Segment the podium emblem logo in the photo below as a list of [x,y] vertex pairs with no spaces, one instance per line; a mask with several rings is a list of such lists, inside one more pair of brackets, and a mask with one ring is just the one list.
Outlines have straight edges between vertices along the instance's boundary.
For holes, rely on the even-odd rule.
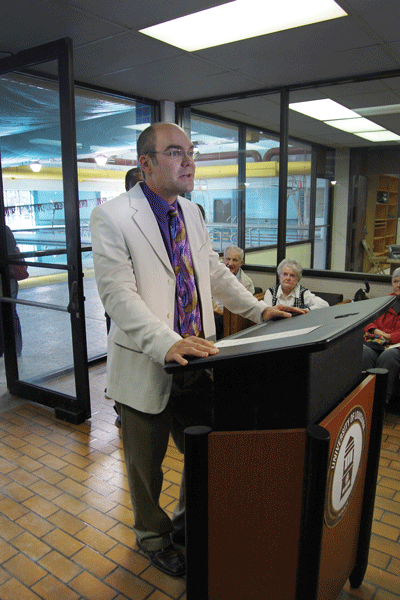
[[347,415],[340,429],[334,444],[330,459],[328,475],[325,514],[325,521],[328,527],[335,527],[343,517],[354,493],[359,475],[365,448],[366,426],[366,419],[364,411],[361,406],[356,406]]

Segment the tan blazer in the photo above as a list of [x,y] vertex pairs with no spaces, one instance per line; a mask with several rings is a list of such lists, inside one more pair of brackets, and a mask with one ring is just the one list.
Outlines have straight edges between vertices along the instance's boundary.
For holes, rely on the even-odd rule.
[[[94,267],[99,294],[106,312],[111,316],[112,324],[108,339],[107,392],[112,399],[146,413],[158,413],[164,409],[169,398],[172,376],[165,373],[163,369],[166,352],[181,337],[173,331],[175,299],[175,276],[155,216],[138,183],[128,192],[94,209],[91,215],[91,225]],[[179,202],[182,209],[191,250],[198,291],[201,303],[203,328],[206,339],[215,339],[215,330],[212,297],[217,298],[232,311],[258,322],[266,305],[258,301],[246,290],[220,261],[218,254],[213,251],[204,221],[196,204],[180,197]]]

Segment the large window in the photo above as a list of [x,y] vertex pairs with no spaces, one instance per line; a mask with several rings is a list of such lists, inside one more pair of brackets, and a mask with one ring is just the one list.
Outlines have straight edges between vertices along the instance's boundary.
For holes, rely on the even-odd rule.
[[275,266],[278,256],[289,255],[299,260],[305,268],[388,275],[399,265],[400,225],[400,134],[398,122],[400,79],[396,70],[392,75],[376,73],[370,80],[318,81],[315,86],[298,86],[260,90],[253,93],[229,96],[181,104],[180,109],[190,111],[195,122],[200,111],[216,129],[223,119],[223,126],[236,128],[239,143],[237,179],[238,217],[237,230],[239,243],[246,247],[246,264]]
[[276,136],[272,136],[249,128],[246,133],[246,170],[245,193],[245,227],[246,231],[245,242],[248,250],[264,247],[277,246],[278,200],[279,140]]
[[[199,151],[196,163],[196,179],[192,200],[203,206],[214,249],[220,253],[229,245],[236,244],[246,249],[246,264],[275,266],[277,261],[279,203],[280,135],[208,117],[193,112],[191,118],[191,136]],[[328,249],[327,239],[329,207],[329,179],[322,177],[312,177],[312,169],[317,153],[311,144],[290,139],[288,153],[288,174],[286,198],[286,238],[287,254],[299,260],[307,268],[326,268]]]
[[238,204],[238,167],[239,157],[238,128],[213,120],[198,116],[193,116],[191,123],[191,137],[199,152],[196,162],[196,178],[194,190],[192,194],[192,200],[204,208],[209,231],[213,244],[214,249],[221,252],[228,246],[238,244],[238,223],[239,219]]
[[333,185],[329,179],[316,178],[316,196],[315,217],[314,240],[314,258],[312,267],[319,270],[327,269],[328,265],[330,234],[330,221],[329,223],[330,208],[331,190]]

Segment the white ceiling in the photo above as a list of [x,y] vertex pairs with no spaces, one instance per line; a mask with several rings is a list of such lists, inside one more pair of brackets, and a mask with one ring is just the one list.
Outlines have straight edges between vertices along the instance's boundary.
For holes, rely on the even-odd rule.
[[[190,53],[181,50],[138,33],[141,28],[219,4],[224,4],[223,0],[147,0],[143,3],[132,0],[15,0],[1,0],[0,58],[63,37],[72,37],[74,48],[74,73],[77,81],[147,98],[179,102],[300,84],[318,80],[337,78],[400,69],[400,0],[336,0],[347,13],[347,17]],[[400,77],[321,88],[317,90],[304,89],[291,93],[290,101],[330,97],[351,109],[400,103]],[[279,123],[279,95],[201,104],[201,110],[276,131]],[[290,131],[292,135],[332,146],[366,146],[372,144],[355,136],[340,131],[291,111]],[[400,114],[367,117],[400,135]],[[271,12],[276,1],[271,0]]]

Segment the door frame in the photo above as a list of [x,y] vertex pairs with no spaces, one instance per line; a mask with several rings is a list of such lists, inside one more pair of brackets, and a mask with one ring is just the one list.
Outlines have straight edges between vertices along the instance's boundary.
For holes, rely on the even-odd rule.
[[[80,229],[77,163],[72,39],[64,38],[59,40],[28,49],[0,60],[0,74],[18,71],[26,72],[29,68],[45,62],[57,60],[60,108],[61,146],[63,184],[65,215],[67,264],[63,267],[68,271],[69,303],[67,307],[54,307],[36,302],[29,302],[11,298],[10,293],[8,265],[19,261],[8,258],[5,244],[5,222],[2,177],[0,181],[0,231],[3,242],[0,249],[1,257],[1,273],[3,284],[3,295],[0,299],[5,337],[4,357],[8,390],[13,394],[31,401],[54,407],[56,418],[77,424],[91,417],[88,363],[84,303]],[[17,356],[11,313],[11,303],[30,305],[69,312],[70,315],[75,383],[75,397],[35,385],[19,380]],[[28,253],[31,258],[36,253]],[[37,266],[33,261],[32,266]]]

